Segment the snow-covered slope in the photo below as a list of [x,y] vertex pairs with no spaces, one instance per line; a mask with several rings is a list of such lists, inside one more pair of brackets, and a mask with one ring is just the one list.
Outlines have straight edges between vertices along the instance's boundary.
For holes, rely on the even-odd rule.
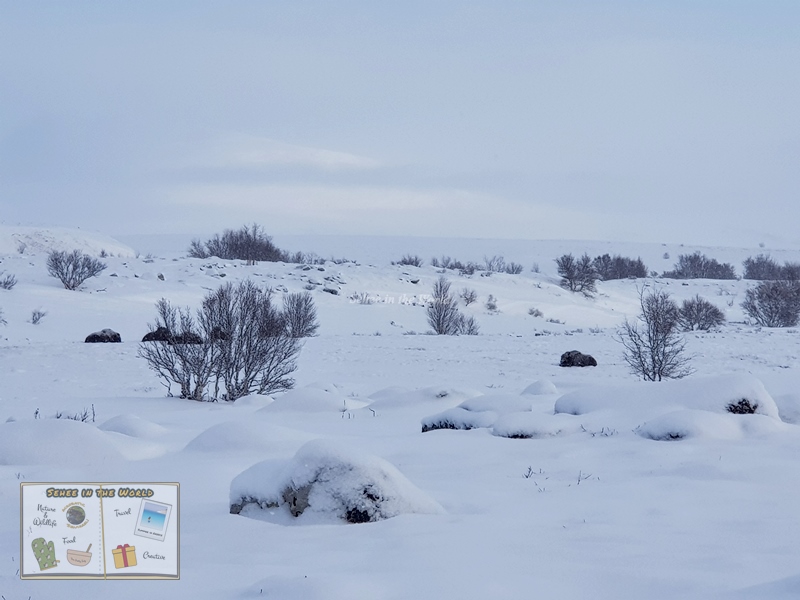
[[[800,340],[796,328],[764,330],[747,324],[739,302],[752,282],[648,280],[601,282],[592,300],[560,289],[553,259],[563,252],[641,256],[652,270],[663,271],[690,248],[526,241],[526,253],[476,243],[455,247],[450,240],[388,247],[378,239],[332,250],[331,240],[319,240],[320,247],[282,246],[356,260],[305,267],[186,258],[183,244],[149,258],[105,237],[52,229],[31,235],[22,254],[17,247],[21,228],[0,230],[0,271],[16,275],[17,286],[0,292],[0,306],[7,324],[0,326],[0,479],[0,510],[17,516],[20,481],[177,481],[181,483],[181,580],[177,582],[116,582],[113,595],[121,599],[150,595],[204,598],[470,598],[538,596],[548,598],[786,598],[796,587],[800,558],[795,465],[800,445]],[[136,351],[155,316],[154,303],[163,297],[180,306],[198,306],[204,294],[223,283],[251,278],[281,294],[310,289],[319,311],[319,336],[305,340],[292,393],[246,397],[235,403],[198,403],[171,397]],[[246,480],[249,493],[272,494],[302,466],[292,457],[310,441],[320,465],[343,443],[353,465],[383,465],[369,472],[401,472],[435,510],[395,511],[389,519],[357,525],[283,515],[254,519],[230,514],[231,490]],[[700,294],[724,311],[729,323],[716,332],[686,334],[695,374],[683,381],[663,384],[639,382],[629,373],[614,335],[620,322],[638,311],[637,291],[644,285],[664,286],[678,300]],[[479,301],[461,309],[479,321],[481,336],[426,336],[425,297],[440,274],[435,268],[390,265],[404,253],[431,254],[435,248],[466,262],[498,253],[527,266],[521,275],[462,276],[446,272],[455,292],[474,288]],[[15,516],[0,523],[0,555],[8,560],[0,580],[4,597],[96,596],[102,584],[90,581],[19,581],[19,523]],[[106,254],[107,270],[72,293],[46,274],[46,251],[55,248]],[[595,356],[598,367],[560,368],[559,355],[574,348]],[[708,256],[736,265],[763,249],[705,249]],[[107,327],[122,333],[121,344],[83,344],[86,334]],[[754,415],[729,414],[726,405],[746,397],[760,406]],[[52,417],[84,413],[96,419],[82,424]],[[423,425],[446,420],[459,428],[423,431]],[[777,260],[800,260],[800,251],[771,252]],[[92,460],[74,460],[66,449],[83,447]],[[47,312],[37,326],[30,322],[33,308]],[[496,299],[497,311],[485,307],[490,294]]]

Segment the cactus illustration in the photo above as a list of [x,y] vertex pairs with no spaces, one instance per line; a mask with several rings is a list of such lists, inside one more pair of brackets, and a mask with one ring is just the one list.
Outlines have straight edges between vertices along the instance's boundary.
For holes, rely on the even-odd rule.
[[57,566],[58,560],[56,560],[55,555],[54,545],[52,541],[46,542],[44,538],[38,538],[33,540],[31,546],[40,568],[43,571]]

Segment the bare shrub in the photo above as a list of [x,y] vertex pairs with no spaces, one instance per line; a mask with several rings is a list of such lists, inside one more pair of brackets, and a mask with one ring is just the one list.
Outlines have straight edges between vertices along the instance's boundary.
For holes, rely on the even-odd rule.
[[0,271],[0,289],[9,290],[13,289],[17,282],[16,277],[12,274],[3,275],[4,272]]
[[533,307],[529,308],[528,313],[530,316],[537,317],[543,317],[544,313],[540,310],[538,308]]
[[317,314],[314,300],[309,292],[301,292],[288,294],[283,297],[283,312],[286,322],[287,331],[290,336],[294,338],[301,338],[314,336],[318,328]]
[[0,307],[0,325],[6,325],[7,323],[3,316],[3,311]]
[[416,255],[406,254],[395,264],[406,266],[422,267],[424,263],[423,259]]
[[612,256],[608,254],[604,254],[593,259],[592,264],[600,280],[604,281],[631,278],[646,278],[648,272],[646,267],[641,258],[633,259],[617,255]]
[[729,403],[726,407],[727,412],[734,414],[755,414],[759,406],[758,402],[752,402],[746,398],[742,398],[735,402]]
[[[291,388],[295,382],[289,376],[296,368],[296,357],[301,347],[299,340],[291,335],[285,314],[272,305],[272,292],[246,280],[235,285],[228,283],[206,296],[195,318],[189,310],[177,309],[164,299],[158,302],[156,327],[164,327],[169,333],[166,340],[142,343],[139,347],[139,354],[166,384],[168,391],[174,383],[180,387],[180,397],[197,400],[220,399],[231,401],[251,393],[266,394]],[[184,343],[190,339],[198,343]]]
[[30,322],[35,325],[39,324],[42,318],[47,315],[47,312],[43,311],[39,309],[34,309],[31,314]]
[[534,262],[532,265],[531,270],[533,273],[540,273],[540,267],[538,262]]
[[437,335],[458,335],[460,323],[459,321],[460,313],[457,307],[457,303],[455,298],[450,291],[451,285],[444,277],[439,277],[434,284],[431,300],[427,308],[427,317],[429,325]]
[[684,300],[679,310],[679,319],[681,327],[685,331],[691,331],[695,330],[708,331],[724,324],[726,320],[723,312],[712,303],[698,295],[693,298]]
[[66,289],[75,290],[88,279],[98,275],[108,267],[102,262],[78,250],[73,250],[72,252],[60,251],[52,251],[48,253],[47,262],[47,270],[50,275],[60,280]]
[[800,280],[800,263],[785,262],[782,266],[768,255],[764,254],[760,254],[754,257],[748,257],[743,263],[744,271],[743,278],[748,279],[764,281],[773,281],[782,280],[795,281]]
[[486,309],[490,311],[490,312],[494,312],[498,310],[496,299],[493,295],[490,294],[485,304]]
[[[164,328],[168,333],[166,340],[140,343],[138,354],[147,361],[149,367],[154,370],[167,388],[168,394],[172,395],[171,386],[175,384],[180,387],[179,398],[201,401],[209,398],[209,385],[214,375],[219,353],[215,344],[209,338],[210,331],[203,331],[206,335],[205,340],[196,332],[202,329],[202,325],[197,323],[189,309],[180,309],[173,306],[163,297],[156,305],[157,315],[153,330]],[[200,343],[185,343],[196,338]],[[202,311],[198,311],[198,316],[202,315]]]
[[477,301],[477,293],[474,289],[470,289],[465,287],[461,290],[460,297],[464,302],[466,307],[473,303]]
[[741,305],[743,309],[752,320],[759,325],[766,327],[794,327],[800,320],[800,281],[765,281],[746,291],[745,298]]
[[581,293],[590,298],[596,290],[595,284],[597,279],[597,274],[593,266],[591,258],[586,254],[577,259],[571,254],[565,254],[555,260],[557,267],[558,273],[562,278],[560,286],[572,292]]
[[495,255],[491,257],[484,256],[484,270],[488,272],[501,272],[505,271],[506,264],[503,257]]
[[690,255],[679,255],[678,261],[674,266],[674,270],[665,272],[661,275],[666,278],[679,279],[714,279],[729,280],[736,279],[736,273],[734,267],[728,263],[719,263],[716,259],[710,258],[698,251]]
[[54,414],[54,418],[59,419],[67,419],[86,423],[90,422],[94,423],[96,420],[96,413],[93,403],[91,406],[91,411],[87,408],[85,408],[80,412],[71,415],[60,411]]
[[479,327],[476,320],[473,316],[466,317],[462,314],[459,314],[458,333],[461,335],[479,335]]
[[522,273],[524,268],[520,263],[511,262],[506,265],[504,270],[508,274],[516,275]]
[[694,372],[690,365],[690,359],[685,353],[685,341],[679,333],[679,308],[666,291],[656,290],[646,295],[643,288],[639,294],[641,312],[636,321],[632,322],[626,319],[617,333],[617,339],[624,347],[623,356],[632,373],[647,381],[660,381],[666,378],[681,378]]
[[208,258],[212,256],[228,260],[243,260],[252,265],[260,261],[275,262],[289,262],[293,259],[302,261],[302,253],[291,255],[285,251],[280,249],[272,242],[272,238],[268,236],[260,225],[254,224],[250,226],[246,225],[237,230],[225,230],[221,235],[217,234],[212,238],[204,242],[197,240],[192,241],[188,250],[189,256],[196,258]]

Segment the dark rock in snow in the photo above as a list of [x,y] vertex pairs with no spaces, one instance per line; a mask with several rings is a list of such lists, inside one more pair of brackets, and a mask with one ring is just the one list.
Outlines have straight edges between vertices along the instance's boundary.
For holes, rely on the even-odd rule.
[[86,337],[85,343],[121,343],[121,338],[120,334],[110,329],[107,328],[100,331],[95,332]]
[[597,366],[596,360],[590,355],[583,354],[578,351],[574,350],[572,351],[568,351],[561,355],[560,362],[560,367],[576,367]]

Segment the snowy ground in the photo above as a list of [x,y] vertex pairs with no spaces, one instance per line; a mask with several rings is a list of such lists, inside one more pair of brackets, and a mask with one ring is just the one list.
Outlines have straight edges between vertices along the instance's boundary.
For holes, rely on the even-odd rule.
[[[438,274],[434,269],[389,265],[407,251],[429,260],[427,248],[378,246],[378,240],[356,243],[330,240],[307,250],[364,261],[304,270],[281,264],[243,265],[234,261],[186,259],[181,246],[149,258],[148,251],[83,231],[0,229],[0,270],[18,277],[14,290],[0,290],[0,307],[8,324],[0,328],[0,478],[0,510],[13,516],[0,525],[0,590],[5,599],[95,596],[109,584],[89,581],[20,581],[18,504],[21,481],[177,481],[181,483],[181,581],[113,583],[117,598],[157,597],[314,599],[509,598],[795,598],[800,592],[800,522],[797,518],[800,435],[800,335],[796,329],[761,330],[746,324],[739,304],[750,281],[647,281],[667,288],[679,300],[699,293],[724,310],[729,322],[720,332],[686,336],[697,373],[683,382],[639,383],[627,371],[613,334],[621,319],[635,314],[639,281],[600,282],[596,299],[585,299],[558,288],[553,259],[565,251],[641,255],[650,269],[661,272],[691,248],[534,241],[489,251],[483,242],[452,242],[448,254],[466,262],[494,253],[526,265],[524,274],[463,277],[449,273],[454,289],[475,288],[480,301],[463,310],[478,319],[482,334],[476,337],[428,337],[423,302]],[[247,277],[286,292],[313,286],[321,323],[320,335],[307,341],[300,357],[296,391],[273,398],[250,397],[233,404],[197,403],[171,398],[136,353],[159,298],[195,307],[208,289]],[[281,473],[304,444],[321,438],[393,465],[436,510],[419,510],[374,523],[351,525],[305,515],[297,519],[279,511],[229,513],[232,481],[259,462],[265,473]],[[65,290],[44,269],[48,246],[110,252],[107,270],[76,293]],[[573,348],[594,355],[597,368],[559,369],[559,354]],[[743,395],[760,400],[760,415],[729,415],[724,404]],[[421,431],[423,422],[444,413],[474,429]],[[703,249],[740,270],[741,260],[763,249]],[[122,344],[83,344],[86,335],[107,326],[121,333]],[[76,413],[93,406],[97,416],[94,425],[51,419],[56,412]],[[799,260],[800,251],[774,251],[777,260]],[[489,293],[496,297],[499,311],[490,314],[484,306]],[[34,308],[48,312],[37,326],[28,322]],[[363,292],[377,301],[369,305],[348,299]],[[69,457],[71,447],[85,449],[79,462]]]

